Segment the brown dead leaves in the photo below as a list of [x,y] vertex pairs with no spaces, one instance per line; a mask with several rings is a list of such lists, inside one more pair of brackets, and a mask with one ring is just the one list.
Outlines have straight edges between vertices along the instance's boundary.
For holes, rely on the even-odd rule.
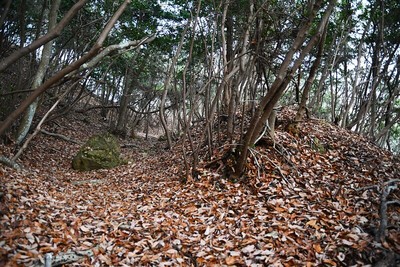
[[[376,227],[379,201],[379,194],[370,190],[357,190],[365,186],[381,183],[399,174],[400,167],[391,156],[361,138],[320,122],[305,122],[297,138],[277,128],[277,149],[267,146],[253,148],[248,164],[246,183],[232,183],[221,177],[221,166],[217,166],[218,170],[199,166],[200,180],[182,185],[178,170],[181,166],[179,151],[166,151],[155,141],[136,140],[143,150],[123,149],[131,163],[111,170],[102,170],[83,173],[72,171],[69,166],[70,159],[59,151],[77,151],[77,146],[42,135],[27,152],[23,163],[29,170],[18,172],[0,166],[2,199],[0,241],[1,260],[10,266],[38,264],[49,251],[56,256],[73,255],[79,263],[69,262],[67,266],[302,266],[335,266],[368,264],[377,259],[369,256],[373,246],[373,235],[367,230]],[[386,248],[399,252],[398,232],[389,229]],[[398,207],[389,209],[390,225],[399,225]],[[317,139],[328,149],[322,153],[316,150],[315,145]],[[74,138],[84,140],[84,133],[76,129]],[[395,191],[394,198],[398,198],[399,192]],[[225,153],[216,149],[215,153]]]

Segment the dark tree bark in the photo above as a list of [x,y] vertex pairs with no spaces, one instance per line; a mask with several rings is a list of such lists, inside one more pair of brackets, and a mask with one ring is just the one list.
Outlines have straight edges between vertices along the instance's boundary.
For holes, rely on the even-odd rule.
[[127,68],[125,76],[125,80],[123,92],[120,103],[119,111],[118,115],[118,119],[116,128],[116,132],[124,136],[126,135],[126,121],[128,109],[128,106],[131,98],[131,94],[133,89],[132,83],[133,77],[133,69],[128,66],[125,68]]
[[47,80],[40,86],[35,89],[20,105],[17,109],[12,112],[3,122],[0,126],[0,136],[3,135],[6,130],[17,118],[21,113],[25,111],[28,106],[39,96],[47,90],[51,86],[59,81],[68,74],[77,69],[85,63],[94,57],[100,50],[106,38],[114,25],[127,6],[130,2],[130,0],[125,0],[113,16],[109,21],[105,27],[94,45],[87,54],[83,55],[82,57],[66,67],[61,70],[53,76]]
[[[20,123],[18,130],[16,134],[16,144],[20,145],[27,135],[32,123],[37,108],[39,104],[39,97],[28,107]],[[33,80],[32,88],[36,88],[41,84],[49,65],[53,41],[51,40],[45,44],[42,51],[42,54],[39,65]],[[61,0],[54,0],[50,8],[48,27],[49,32],[54,28],[57,22],[57,12],[58,12]]]
[[[310,40],[306,46],[301,49],[301,47],[304,43],[308,32],[309,31],[318,11],[320,10],[323,1],[319,0],[314,3],[310,10],[308,18],[300,28],[292,45],[287,53],[283,62],[282,63],[276,78],[267,94],[263,98],[250,122],[250,125],[246,133],[242,144],[239,148],[239,152],[236,157],[235,171],[233,175],[233,179],[238,179],[243,173],[248,153],[248,147],[254,143],[272,112],[274,107],[279,100],[281,96],[305,57],[320,39],[327,24],[331,13],[336,3],[336,0],[331,0],[319,24],[317,32]],[[298,57],[293,63],[293,58],[296,52],[300,52]],[[289,66],[293,64],[291,68]]]
[[71,8],[60,22],[49,32],[45,35],[39,38],[33,42],[31,44],[16,51],[2,61],[0,63],[0,72],[4,71],[5,69],[20,58],[29,53],[35,51],[35,50],[51,40],[52,40],[59,36],[61,32],[88,0],[80,0]]
[[0,28],[1,28],[8,13],[12,0],[7,0],[5,4],[4,5],[4,9],[0,10],[2,11],[0,19]]
[[323,31],[323,35],[320,41],[319,40],[318,51],[316,57],[311,68],[310,73],[305,84],[301,98],[298,111],[296,115],[295,121],[300,121],[303,117],[306,111],[306,107],[309,95],[310,90],[312,86],[315,76],[320,65],[321,60],[324,49],[324,45],[326,37],[327,29],[327,24]]

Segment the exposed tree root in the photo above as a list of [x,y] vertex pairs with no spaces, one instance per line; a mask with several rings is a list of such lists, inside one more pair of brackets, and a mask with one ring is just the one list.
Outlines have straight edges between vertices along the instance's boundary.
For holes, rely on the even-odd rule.
[[13,160],[8,158],[4,156],[0,156],[0,163],[4,163],[3,164],[19,171],[23,169],[23,167],[19,164]]

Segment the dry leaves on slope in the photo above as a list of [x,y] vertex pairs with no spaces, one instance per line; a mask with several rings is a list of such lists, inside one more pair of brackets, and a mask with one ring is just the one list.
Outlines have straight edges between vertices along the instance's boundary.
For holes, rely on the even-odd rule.
[[[130,158],[130,164],[110,170],[103,170],[81,173],[71,170],[68,165],[70,159],[59,151],[61,146],[67,151],[76,151],[78,147],[49,137],[39,138],[24,158],[24,165],[29,167],[28,171],[16,172],[8,168],[0,167],[3,197],[1,209],[0,252],[2,262],[8,262],[9,266],[37,264],[48,253],[54,253],[54,259],[65,260],[66,255],[80,262],[68,262],[66,266],[193,266],[195,262],[199,266],[328,266],[361,265],[371,263],[374,241],[367,229],[377,226],[379,192],[358,189],[385,181],[398,175],[400,168],[390,156],[362,139],[358,140],[352,135],[327,124],[306,122],[300,136],[296,137],[277,129],[278,150],[268,146],[254,147],[249,161],[246,183],[231,183],[214,169],[200,166],[200,180],[185,184],[180,183],[180,147],[170,152],[162,149],[162,145],[154,141],[136,140],[143,150],[123,149],[125,155]],[[398,235],[390,228],[387,247],[399,251]],[[399,224],[398,208],[393,206],[389,211],[390,224]],[[325,153],[318,152],[313,145],[317,139],[328,147]],[[86,133],[76,130],[73,137],[83,139]],[[223,149],[214,151],[220,155],[226,153]],[[398,191],[394,191],[394,198],[398,197]]]

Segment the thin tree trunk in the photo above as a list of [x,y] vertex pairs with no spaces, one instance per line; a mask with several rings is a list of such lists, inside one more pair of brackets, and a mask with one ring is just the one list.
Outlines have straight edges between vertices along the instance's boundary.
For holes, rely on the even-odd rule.
[[380,130],[380,131],[376,136],[376,140],[378,140],[380,139],[387,134],[393,125],[400,122],[400,109],[399,109],[395,112],[397,113],[395,117],[389,122],[387,122],[384,128]]
[[191,24],[191,21],[188,21],[182,33],[180,42],[177,49],[175,56],[173,58],[166,77],[164,83],[164,91],[161,99],[160,108],[160,114],[159,112],[160,121],[164,130],[165,136],[166,134],[168,148],[172,148],[172,140],[170,130],[169,130],[165,114],[165,105],[170,85],[172,76],[179,56],[181,52],[184,42],[185,36]]
[[310,73],[305,84],[305,85],[301,98],[301,100],[298,111],[295,118],[295,121],[300,121],[303,117],[306,111],[306,105],[308,100],[309,94],[309,92],[312,86],[317,70],[320,65],[321,60],[324,49],[324,46],[326,37],[327,29],[327,24],[325,28],[324,28],[322,37],[319,43],[317,55],[315,59],[311,68]]
[[[186,92],[188,91],[187,84],[186,74],[192,59],[193,54],[193,50],[195,39],[194,33],[191,39],[189,52],[189,56],[186,62],[182,78],[183,82],[182,95],[182,101],[183,103],[182,108],[183,114],[182,119],[183,121],[184,135],[182,139],[183,154],[185,163],[186,175],[188,180],[190,179],[190,175],[195,179],[197,179],[197,173],[198,155],[198,151],[195,149],[193,140],[191,135],[190,124],[195,109],[192,105],[189,116],[187,115],[186,106]],[[185,148],[185,139],[187,135],[189,141],[190,147],[192,151],[192,159],[191,169],[188,168],[188,165]],[[199,1],[197,7],[195,18],[190,20],[194,21],[193,29],[197,29],[197,18],[199,14],[201,5],[201,1]],[[192,102],[193,106],[195,104]]]
[[87,54],[84,55],[79,59],[64,68],[47,80],[41,85],[34,90],[20,105],[17,109],[12,112],[3,122],[0,126],[0,136],[3,135],[6,130],[17,118],[21,113],[25,111],[28,106],[39,96],[47,90],[51,86],[60,80],[68,74],[73,71],[77,69],[96,55],[102,47],[105,40],[117,20],[130,2],[130,0],[125,0],[113,16],[105,27],[94,45]]
[[[76,83],[70,86],[58,99],[43,117],[40,121],[36,127],[34,132],[29,136],[23,145],[19,150],[14,156],[12,159],[12,161],[16,161],[27,147],[30,142],[41,130],[41,128],[43,124],[51,113],[57,106],[60,102],[67,94],[76,84],[77,82]],[[59,0],[58,0],[56,1],[61,1]]]
[[7,1],[4,5],[4,10],[3,8],[2,13],[0,19],[0,28],[1,28],[4,22],[9,10],[11,2],[13,1],[11,0],[7,0]]
[[[31,127],[32,123],[39,101],[39,96],[28,108],[25,113],[22,119],[17,132],[16,137],[16,144],[20,145],[25,138],[28,132]],[[53,40],[51,40],[45,44],[43,48],[41,60],[37,71],[33,81],[32,88],[36,88],[41,85],[48,67],[51,55]],[[48,31],[51,32],[54,28],[57,22],[57,14],[61,1],[62,0],[53,0],[50,10],[49,17]]]
[[[377,112],[377,89],[379,85],[382,78],[380,71],[382,61],[381,56],[381,51],[386,49],[382,47],[384,44],[384,18],[383,14],[385,13],[383,1],[377,1],[378,4],[382,14],[379,20],[377,37],[376,39],[376,43],[374,51],[373,60],[373,80],[370,99],[370,115],[369,132],[369,136],[373,138],[376,126]],[[385,73],[387,71],[382,71]]]
[[133,72],[132,67],[131,69],[128,63],[126,67],[124,86],[121,99],[120,104],[118,115],[117,124],[115,129],[117,134],[119,134],[123,136],[126,136],[126,119],[128,110],[128,106],[130,101],[131,95],[133,89],[132,86]]
[[325,84],[325,82],[328,76],[329,70],[330,59],[327,59],[325,63],[324,67],[321,73],[321,76],[318,82],[317,88],[315,93],[313,96],[312,100],[310,102],[309,106],[312,107],[312,113],[314,114],[318,114],[318,112],[322,103],[322,99],[324,91],[323,89]]
[[29,53],[34,51],[49,41],[54,39],[60,35],[62,31],[88,0],[80,0],[70,9],[64,17],[53,29],[53,30],[31,43],[31,44],[16,51],[2,61],[0,63],[0,73],[9,66],[20,58]]
[[[26,41],[26,26],[27,28],[26,21],[26,0],[22,0],[18,6],[18,17],[19,39],[19,47],[21,48],[25,45]],[[25,62],[21,60],[15,62],[17,66],[18,71],[17,72],[17,83],[16,87],[19,90],[23,89],[27,89],[24,77],[26,76],[26,73],[24,73],[24,66]],[[40,30],[41,27],[41,20],[37,25]],[[44,2],[43,6],[43,10],[44,9],[46,5]],[[29,62],[31,62],[31,58],[29,58]]]
[[359,78],[361,70],[361,59],[363,54],[362,53],[362,47],[364,43],[365,33],[366,35],[367,30],[365,29],[362,36],[361,40],[358,46],[357,64],[355,68],[355,73],[354,80],[351,85],[352,89],[351,96],[350,100],[347,105],[344,113],[343,118],[341,125],[343,127],[347,127],[347,126],[349,122],[349,114],[351,110],[353,110],[355,104],[356,98],[357,90],[356,90],[359,85]]
[[336,0],[331,0],[319,24],[317,32],[310,40],[308,44],[300,51],[300,54],[293,64],[293,66],[290,70],[290,66],[293,60],[293,56],[298,52],[306,39],[306,35],[310,28],[315,17],[323,2],[324,1],[318,0],[310,9],[309,16],[302,26],[299,30],[295,40],[286,55],[284,60],[281,65],[276,78],[267,94],[265,96],[261,101],[255,113],[250,122],[250,126],[245,135],[243,143],[239,149],[239,153],[236,158],[235,172],[233,175],[233,179],[237,179],[242,175],[246,161],[247,161],[248,147],[254,143],[271,113],[273,108],[280,98],[294,74],[300,66],[303,60],[321,37],[328,21],[330,15],[336,3]]
[[[230,29],[232,25],[227,24],[227,18],[229,6],[229,1],[225,1],[224,4],[224,8],[222,13],[221,30],[221,42],[222,56],[224,69],[224,73],[229,73],[229,68],[232,64],[230,63],[228,67],[228,59],[229,53],[226,48],[230,45],[227,42],[227,36],[226,38],[225,28],[227,28],[228,32],[229,33],[231,29]],[[224,112],[228,110],[229,103],[231,91],[230,84],[229,80],[225,85],[223,93],[222,106],[222,111]]]

